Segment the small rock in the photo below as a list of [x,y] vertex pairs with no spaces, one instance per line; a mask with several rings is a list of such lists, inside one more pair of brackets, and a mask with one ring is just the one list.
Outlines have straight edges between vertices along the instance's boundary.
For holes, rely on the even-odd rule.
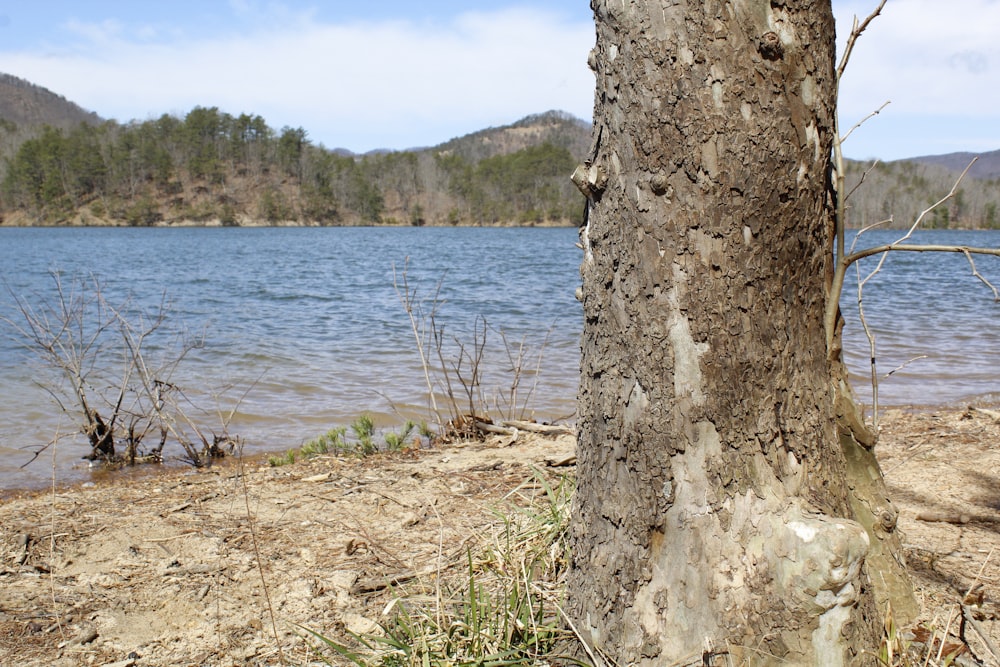
[[129,657],[123,660],[111,663],[105,663],[102,667],[133,667],[136,663],[136,658],[131,658],[134,652],[129,654]]
[[85,645],[93,642],[98,638],[99,634],[95,627],[89,626],[82,627],[76,642],[81,645]]
[[365,617],[355,613],[347,612],[342,615],[342,619],[347,630],[351,633],[357,635],[364,635],[374,633],[378,628],[378,624]]

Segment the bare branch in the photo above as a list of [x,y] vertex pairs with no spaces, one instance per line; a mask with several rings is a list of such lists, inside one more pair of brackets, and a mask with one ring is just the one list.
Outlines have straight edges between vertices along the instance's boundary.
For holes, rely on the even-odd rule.
[[869,343],[870,375],[872,390],[872,415],[873,429],[877,434],[879,417],[878,404],[878,384],[876,342],[875,334],[868,325],[863,304],[863,288],[866,283],[874,274],[870,275],[864,279],[861,279],[859,266],[857,266],[858,275],[857,284],[857,302],[859,317],[866,337]]
[[997,288],[991,282],[978,272],[970,250],[965,248],[963,251],[970,265],[972,271],[972,275],[977,278],[993,291],[995,302],[1000,302],[1000,293]]
[[838,139],[841,144],[847,140],[852,133],[863,125],[864,123],[880,114],[891,102],[887,100],[878,108],[860,120],[845,134]]
[[880,13],[888,0],[881,0],[879,4],[876,8],[860,25],[856,16],[854,19],[852,30],[847,42],[839,65],[836,72],[838,82],[845,71],[854,47],[858,39],[871,23]]
[[848,255],[844,260],[850,265],[861,259],[881,253],[887,253],[891,251],[930,252],[945,252],[962,253],[968,256],[972,254],[996,256],[1000,258],[1000,249],[996,248],[973,247],[967,246],[930,244],[901,244],[897,242],[866,248]]
[[[844,198],[841,194],[843,187],[843,173],[837,173],[837,236],[836,263],[824,320],[828,353],[832,351],[840,296],[842,292],[847,269],[857,261],[866,257],[883,253],[876,268],[869,274],[869,278],[878,273],[884,264],[888,251],[947,252],[964,252],[968,258],[970,253],[1000,256],[998,249],[942,245],[919,245],[905,244],[928,214],[956,196],[960,184],[978,158],[973,158],[956,180],[951,189],[946,195],[921,212],[903,236],[891,243],[864,249],[856,252],[846,253],[844,246]],[[834,150],[839,165],[843,166],[839,142],[835,141]],[[859,234],[886,221],[882,221],[864,229]]]
[[[874,334],[870,329],[866,320],[863,305],[863,290],[866,284],[880,272],[891,251],[926,252],[959,252],[965,255],[971,266],[973,275],[992,290],[995,301],[1000,301],[1000,293],[992,283],[978,272],[972,254],[990,255],[1000,257],[1000,249],[934,244],[906,244],[926,215],[955,196],[962,181],[977,158],[973,159],[956,180],[949,193],[920,213],[904,235],[893,242],[856,251],[854,249],[860,236],[864,233],[889,221],[881,221],[860,230],[854,239],[850,254],[839,253],[834,279],[837,302],[828,303],[827,317],[836,316],[836,308],[839,303],[839,291],[843,284],[843,273],[854,263],[858,272],[857,287],[857,298],[858,310],[862,326],[869,343],[872,392],[872,420],[876,433],[878,428],[878,384],[876,342]],[[875,268],[862,279],[859,260],[881,254]],[[917,357],[887,373],[886,378],[913,361],[923,357]],[[829,342],[830,329],[827,329]]]
[[973,165],[978,161],[978,157],[974,157],[956,180],[951,189],[945,196],[922,211],[918,216],[909,230],[906,235],[897,240],[897,243],[904,241],[909,238],[912,234],[919,226],[927,214],[944,204],[955,196],[961,183]]
[[[850,199],[854,192],[858,190],[864,182],[869,174],[873,172],[879,163],[879,160],[875,160],[863,173],[859,181],[844,197],[845,201]],[[877,223],[874,225],[884,224],[885,221]]]
[[919,355],[914,357],[899,365],[885,374],[886,378],[903,369],[910,364],[916,361],[923,359],[928,358],[928,355]]
[[[402,284],[398,281],[395,263],[392,267],[393,275],[393,286],[408,316],[420,359],[423,372],[428,391],[428,398],[433,412],[439,421],[439,427],[443,426],[436,401],[434,387],[431,380],[428,356],[426,351],[428,339],[426,328],[428,321],[423,315],[420,304],[416,299],[416,288],[411,290],[408,283],[408,268],[409,256],[404,261],[404,266],[401,274]],[[444,277],[443,275],[437,286],[429,319],[431,328],[434,329],[434,317],[439,301],[438,297]]]
[[852,243],[852,252],[853,252],[859,238],[863,234],[876,228],[893,223],[895,219],[891,216],[889,218],[873,223],[859,230]]
[[[37,382],[55,401],[59,408],[77,422],[91,445],[87,459],[132,463],[138,459],[157,460],[169,434],[174,435],[197,466],[205,457],[190,445],[190,439],[176,425],[178,421],[197,434],[208,453],[213,451],[202,432],[169,395],[176,389],[170,381],[179,364],[190,351],[201,346],[204,340],[177,334],[179,344],[162,346],[154,359],[147,354],[148,343],[155,336],[167,336],[170,332],[161,331],[167,319],[168,304],[164,293],[158,306],[149,311],[134,307],[130,296],[117,305],[110,304],[99,278],[78,279],[65,285],[59,273],[53,271],[54,295],[36,295],[31,306],[23,296],[10,294],[21,316],[16,319],[2,317],[21,345],[59,378],[54,382]],[[149,455],[138,450],[145,437],[157,429],[160,434],[160,443]],[[124,446],[124,452],[115,451],[118,444]]]

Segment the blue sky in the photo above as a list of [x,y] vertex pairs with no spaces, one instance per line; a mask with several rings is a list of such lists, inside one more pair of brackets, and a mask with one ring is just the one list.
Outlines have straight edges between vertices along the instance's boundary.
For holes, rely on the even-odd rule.
[[[510,123],[529,114],[559,108],[589,120],[593,102],[593,76],[584,64],[595,37],[588,0],[424,0],[363,2],[340,0],[179,0],[148,2],[137,0],[31,0],[0,5],[0,71],[31,80],[107,118],[125,121],[173,113],[182,115],[195,105],[216,106],[230,113],[260,113],[272,127],[304,127],[314,142],[359,151],[432,145],[484,127]],[[887,110],[852,135],[844,149],[849,157],[892,159],[927,154],[1000,149],[1000,0],[891,0],[859,45],[840,94],[841,119],[845,129],[889,99]],[[876,0],[833,0],[841,44],[854,15],[868,15]]]

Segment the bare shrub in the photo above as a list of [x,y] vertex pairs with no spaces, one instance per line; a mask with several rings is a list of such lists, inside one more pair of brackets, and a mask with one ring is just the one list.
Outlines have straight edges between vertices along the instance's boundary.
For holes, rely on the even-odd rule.
[[[143,309],[130,296],[115,306],[108,299],[100,279],[93,277],[65,282],[59,272],[52,272],[53,294],[25,296],[11,293],[17,312],[0,317],[23,348],[41,364],[45,377],[35,381],[53,398],[61,410],[77,422],[91,449],[83,458],[115,465],[162,461],[165,444],[172,440],[180,445],[188,462],[200,467],[221,456],[238,442],[227,433],[228,417],[222,417],[220,433],[207,432],[188,415],[193,406],[173,378],[178,367],[189,353],[203,346],[203,338],[167,328],[169,305],[164,297],[152,309]],[[35,452],[36,458],[48,445]]]
[[[548,334],[534,353],[523,336],[519,341],[512,341],[503,329],[491,326],[484,315],[475,316],[470,338],[446,334],[446,328],[439,320],[440,292],[443,279],[438,282],[431,296],[424,298],[419,297],[417,288],[410,285],[407,272],[408,259],[400,273],[393,267],[393,285],[410,322],[427,388],[429,408],[437,422],[441,437],[477,437],[486,432],[516,434],[514,427],[504,425],[515,420],[521,425],[532,418],[531,403],[534,397]],[[494,350],[489,342],[498,336],[500,350]],[[524,386],[530,378],[530,386]]]

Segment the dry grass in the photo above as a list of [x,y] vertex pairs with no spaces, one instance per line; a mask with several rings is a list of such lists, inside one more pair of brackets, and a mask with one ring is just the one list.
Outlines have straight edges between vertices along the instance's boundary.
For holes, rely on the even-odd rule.
[[[563,649],[560,611],[565,563],[562,529],[573,469],[548,465],[572,462],[574,438],[525,435],[508,447],[505,439],[365,458],[322,455],[282,467],[248,463],[244,473],[226,466],[99,482],[94,486],[0,499],[0,664],[68,666],[122,662],[133,652],[141,656],[134,664],[276,665],[279,644],[288,664],[315,664],[319,658],[304,640],[306,627],[339,642],[368,664],[472,664],[485,658],[543,664]],[[916,623],[897,629],[889,622],[883,663],[907,667],[947,665],[955,645],[969,644],[950,664],[1000,664],[988,647],[1000,643],[1000,548],[1000,500],[995,471],[1000,470],[1000,423],[982,412],[887,413],[878,451],[899,516],[908,558],[923,613]],[[260,575],[262,570],[274,611],[279,639],[271,628]],[[338,665],[351,661],[327,646],[321,658]],[[395,637],[396,647],[370,638]],[[351,636],[365,637],[372,651]]]

